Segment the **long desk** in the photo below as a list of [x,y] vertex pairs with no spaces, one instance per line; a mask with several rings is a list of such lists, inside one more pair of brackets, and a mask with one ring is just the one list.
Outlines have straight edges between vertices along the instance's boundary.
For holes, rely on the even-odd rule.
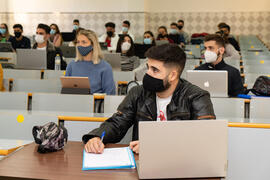
[[[0,179],[3,178],[15,179],[19,177],[23,179],[63,179],[67,180],[72,179],[78,179],[82,180],[86,179],[111,180],[132,180],[138,179],[137,169],[119,170],[106,170],[84,171],[81,170],[82,168],[83,150],[84,146],[81,142],[74,142],[70,141],[64,149],[60,151],[52,153],[45,154],[41,154],[37,152],[37,145],[31,144],[25,147],[11,156],[0,161]],[[114,145],[110,144],[105,147],[115,147],[126,146],[124,145]],[[134,159],[138,160],[138,156],[136,154]],[[218,178],[210,178],[214,180]]]

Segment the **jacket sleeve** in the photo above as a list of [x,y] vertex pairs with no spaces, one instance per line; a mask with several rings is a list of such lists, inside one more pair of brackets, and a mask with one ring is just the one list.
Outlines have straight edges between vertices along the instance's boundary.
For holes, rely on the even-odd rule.
[[236,97],[238,94],[242,94],[244,93],[244,89],[241,77],[239,70],[235,70],[235,73],[234,71],[232,81],[231,88],[232,89],[229,89],[230,93],[229,91],[230,96]]
[[116,143],[120,141],[125,135],[129,128],[134,124],[135,120],[136,110],[137,112],[136,105],[138,91],[137,88],[139,87],[134,87],[134,88],[130,90],[128,94],[119,106],[118,105],[117,111],[114,115],[103,123],[101,124],[99,128],[95,129],[82,137],[83,142],[87,144],[88,140],[94,137],[100,137],[103,132],[105,131],[105,135],[103,141],[105,144],[108,143]]
[[201,120],[204,119],[214,119],[216,118],[213,107],[210,97],[210,94],[206,91],[202,91],[200,92],[195,94],[189,99],[191,99],[192,111],[192,115],[193,119]]

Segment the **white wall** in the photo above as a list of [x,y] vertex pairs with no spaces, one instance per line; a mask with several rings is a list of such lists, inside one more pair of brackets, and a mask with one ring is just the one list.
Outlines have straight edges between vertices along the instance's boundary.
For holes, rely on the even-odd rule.
[[161,0],[146,0],[145,3],[145,10],[148,12],[239,12],[260,11],[270,11],[270,0],[250,0],[252,1],[246,0],[165,0],[167,1]]
[[144,0],[0,0],[1,5],[0,12],[14,12],[18,13],[33,12],[144,12]]

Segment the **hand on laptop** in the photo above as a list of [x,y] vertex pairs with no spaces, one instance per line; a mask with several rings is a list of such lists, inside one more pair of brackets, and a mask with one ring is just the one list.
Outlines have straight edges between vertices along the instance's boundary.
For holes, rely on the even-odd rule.
[[130,141],[130,146],[129,146],[131,150],[137,154],[139,154],[139,141],[132,141],[131,143]]
[[91,139],[86,143],[85,147],[85,151],[89,153],[94,153],[99,154],[103,153],[104,147],[104,145],[99,137],[96,137]]

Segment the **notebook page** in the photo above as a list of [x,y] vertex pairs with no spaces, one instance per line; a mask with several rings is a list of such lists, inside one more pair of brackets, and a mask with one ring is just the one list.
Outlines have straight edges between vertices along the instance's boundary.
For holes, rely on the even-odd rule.
[[129,165],[131,169],[134,165],[133,154],[132,156],[130,149],[127,147],[123,147],[125,148],[105,148],[103,153],[101,154],[88,153],[84,151],[83,168],[95,169],[102,168],[119,168],[124,167],[128,168]]

